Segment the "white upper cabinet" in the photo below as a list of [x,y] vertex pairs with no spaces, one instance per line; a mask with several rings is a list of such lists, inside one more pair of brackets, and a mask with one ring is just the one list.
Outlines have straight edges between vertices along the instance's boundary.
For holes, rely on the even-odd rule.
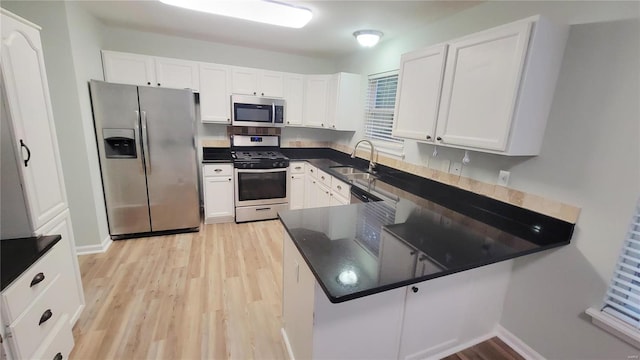
[[157,86],[181,89],[190,89],[198,91],[199,85],[198,64],[190,61],[155,57],[155,65]]
[[506,147],[526,55],[531,28],[531,22],[522,22],[490,30],[450,43],[442,100],[442,105],[437,133],[438,142],[445,144],[465,146],[500,151],[504,151]]
[[[449,41],[445,60],[443,47],[424,49],[422,56],[419,51],[403,55],[393,135],[425,141],[433,141],[433,132],[435,127],[435,144],[511,156],[535,155],[539,154],[561,64],[568,33],[568,26],[555,24],[540,16],[536,16]],[[439,81],[442,72],[441,61],[446,61],[441,91]],[[437,119],[434,127],[434,117],[437,112]]]
[[304,122],[305,126],[316,127],[325,127],[327,125],[327,120],[328,98],[330,75],[311,75],[307,77],[305,84],[304,99]]
[[408,138],[423,141],[435,141],[435,131],[443,79],[447,45],[438,45],[426,49],[413,52],[402,55],[400,69],[393,131],[393,135],[397,137]]
[[329,83],[328,90],[327,127],[334,130],[354,131],[358,128],[362,121],[363,115],[364,100],[361,89],[361,77],[359,74],[339,73],[331,76]]
[[230,123],[230,107],[231,85],[231,72],[229,66],[205,63],[199,63],[200,87],[200,107],[201,121],[208,123]]
[[66,208],[66,195],[57,141],[39,32],[37,29],[3,14],[1,25],[2,47],[1,56],[2,86],[4,94],[1,114],[3,121],[8,120],[12,142],[20,175],[32,227],[38,229]]
[[197,91],[199,87],[198,65],[194,62],[185,60],[157,57],[127,53],[108,51],[103,50],[102,52],[105,81],[117,83],[145,86],[152,86],[183,89],[192,89]]
[[284,96],[284,82],[283,73],[250,68],[234,67],[232,72],[233,94],[240,94],[280,98]]
[[285,107],[285,120],[287,126],[300,126],[303,124],[304,102],[304,76],[299,74],[285,73],[284,76],[284,98],[286,103]]
[[103,50],[102,53],[105,80],[110,82],[134,85],[145,85],[150,86],[156,84],[155,67],[153,57],[149,56],[127,53],[108,51]]

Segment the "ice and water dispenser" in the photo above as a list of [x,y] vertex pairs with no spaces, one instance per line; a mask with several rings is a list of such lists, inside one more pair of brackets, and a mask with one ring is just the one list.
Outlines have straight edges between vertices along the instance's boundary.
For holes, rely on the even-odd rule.
[[134,129],[103,129],[103,138],[106,158],[137,158],[135,134]]

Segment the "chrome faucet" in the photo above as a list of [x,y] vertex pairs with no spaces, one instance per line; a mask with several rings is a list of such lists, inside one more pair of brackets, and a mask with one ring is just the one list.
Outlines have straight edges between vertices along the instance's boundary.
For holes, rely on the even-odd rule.
[[373,161],[374,151],[375,150],[374,146],[372,142],[366,139],[361,139],[363,140],[358,141],[355,146],[353,151],[351,154],[351,158],[355,158],[356,151],[359,145],[363,142],[368,143],[370,147],[371,151],[370,154],[368,172],[372,173],[376,165]]

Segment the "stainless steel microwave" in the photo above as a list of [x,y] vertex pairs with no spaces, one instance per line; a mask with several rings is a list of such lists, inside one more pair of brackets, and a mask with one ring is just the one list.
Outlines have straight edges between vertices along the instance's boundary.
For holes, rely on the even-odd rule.
[[237,95],[232,95],[231,100],[232,126],[276,127],[284,127],[284,121],[285,101],[282,99],[276,99],[253,96]]

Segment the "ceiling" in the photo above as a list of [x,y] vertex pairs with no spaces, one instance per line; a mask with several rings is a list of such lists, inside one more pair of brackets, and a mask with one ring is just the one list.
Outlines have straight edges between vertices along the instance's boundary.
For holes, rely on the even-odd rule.
[[[285,0],[281,1],[312,10],[314,17],[308,25],[301,29],[293,29],[257,23],[215,15],[196,12],[163,4],[155,0],[129,1],[85,1],[79,2],[87,11],[108,25],[161,33],[190,38],[310,56],[335,57],[358,51],[358,45],[352,35],[354,31],[364,29],[375,29],[384,32],[383,41],[429,23],[434,22],[479,3],[478,1],[399,1],[395,0],[377,1],[337,1],[333,0],[305,1]],[[250,7],[250,0],[233,0],[246,2]]]

